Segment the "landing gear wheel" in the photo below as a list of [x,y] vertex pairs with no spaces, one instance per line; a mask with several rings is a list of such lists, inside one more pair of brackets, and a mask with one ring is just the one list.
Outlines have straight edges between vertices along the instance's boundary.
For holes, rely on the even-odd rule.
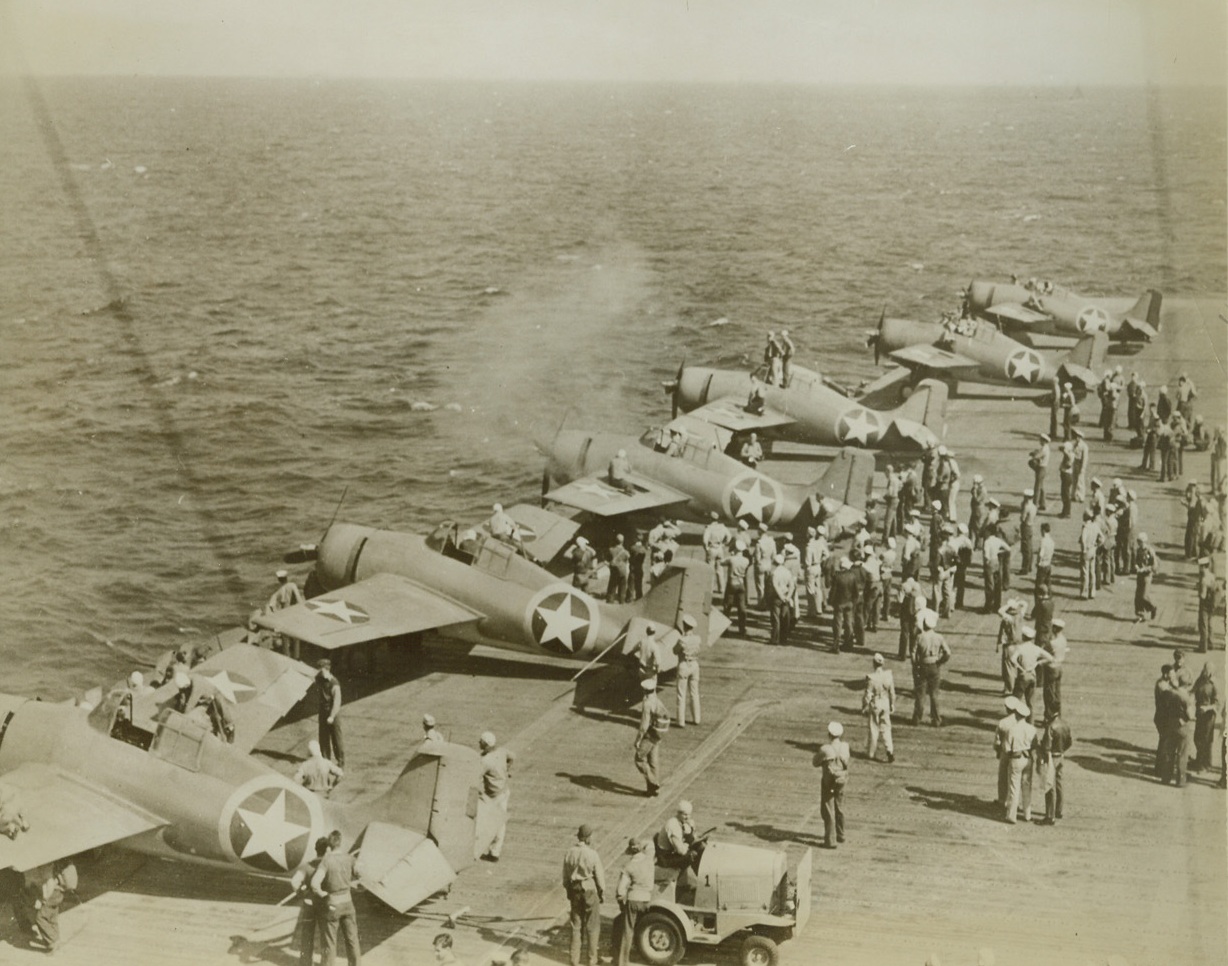
[[636,936],[636,945],[640,954],[646,961],[654,966],[673,966],[683,957],[686,947],[685,938],[677,922],[669,915],[658,912],[648,912],[641,917],[637,925]]
[[757,935],[750,935],[744,940],[740,952],[740,961],[743,966],[777,966],[779,959],[778,945],[771,939],[765,936]]

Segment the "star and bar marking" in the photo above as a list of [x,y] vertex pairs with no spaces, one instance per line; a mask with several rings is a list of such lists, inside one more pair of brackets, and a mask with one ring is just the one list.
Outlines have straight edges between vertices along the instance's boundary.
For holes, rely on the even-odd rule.
[[1007,357],[1004,368],[1006,374],[1010,379],[1031,385],[1036,382],[1043,368],[1043,363],[1038,353],[1026,348],[1021,348],[1014,351]]
[[840,441],[850,443],[855,442],[865,445],[873,444],[881,437],[883,430],[881,422],[877,414],[863,407],[854,407],[839,415],[836,426],[836,434]]
[[234,857],[245,864],[264,872],[285,872],[297,868],[305,859],[313,830],[318,824],[312,806],[305,798],[305,794],[267,780],[268,784],[241,787],[231,798],[232,808],[223,809],[221,830]]
[[575,653],[595,634],[598,619],[595,609],[595,605],[577,591],[564,585],[557,585],[543,592],[530,604],[529,628],[533,638],[537,643],[548,650],[569,654]]
[[347,624],[355,624],[366,623],[369,619],[369,615],[360,608],[341,599],[330,600],[315,598],[305,601],[307,608],[315,613],[338,621]]
[[771,522],[780,503],[780,493],[772,481],[758,474],[745,474],[734,479],[726,490],[725,501],[725,508],[729,516],[735,519],[749,517],[759,523]]

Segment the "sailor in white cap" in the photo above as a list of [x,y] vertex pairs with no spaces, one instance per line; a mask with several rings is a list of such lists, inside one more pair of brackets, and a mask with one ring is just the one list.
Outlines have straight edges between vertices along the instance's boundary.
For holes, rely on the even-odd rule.
[[343,770],[331,761],[323,756],[319,742],[313,739],[308,742],[309,754],[296,771],[294,777],[296,783],[314,792],[321,797],[328,798],[332,790],[344,775]]
[[423,750],[437,749],[445,743],[444,737],[438,729],[435,717],[429,713],[425,713],[422,718],[423,736],[421,746]]
[[564,553],[564,557],[571,561],[573,570],[573,586],[583,591],[591,593],[597,580],[598,562],[596,552],[584,536],[577,536],[573,546]]
[[950,659],[951,651],[942,635],[935,630],[939,617],[935,611],[927,609],[922,614],[921,621],[923,629],[916,639],[911,656],[914,676],[914,701],[913,724],[920,725],[926,694],[929,696],[930,715],[931,723],[936,727],[943,726],[939,703],[942,674],[942,666]]
[[1051,622],[1051,636],[1045,648],[1051,659],[1048,663],[1041,666],[1042,691],[1046,717],[1061,709],[1061,683],[1064,662],[1069,651],[1069,645],[1065,632],[1066,621],[1055,617]]
[[1083,433],[1077,428],[1074,432],[1073,454],[1074,458],[1073,474],[1074,478],[1074,501],[1083,502],[1086,498],[1086,491],[1090,473],[1090,448]]
[[737,621],[739,636],[746,637],[746,609],[749,586],[751,561],[746,552],[748,544],[744,536],[739,536],[734,542],[734,549],[727,562],[727,575],[723,609],[726,616]]
[[303,600],[303,595],[299,587],[294,581],[290,580],[288,570],[280,569],[274,574],[279,584],[270,597],[265,608],[266,613],[272,613],[289,607]]
[[1061,395],[1062,427],[1065,441],[1072,439],[1075,431],[1075,425],[1079,419],[1078,403],[1073,390],[1073,384],[1068,381],[1062,382]]
[[1136,584],[1134,605],[1136,621],[1140,623],[1149,617],[1153,620],[1157,614],[1157,609],[1149,598],[1149,590],[1159,559],[1150,545],[1147,532],[1139,532],[1134,553]]
[[510,796],[510,774],[515,756],[510,750],[498,746],[496,737],[491,731],[485,731],[479,737],[479,750],[481,754],[482,785],[479,797],[479,813],[485,807],[502,813],[496,836],[481,859],[498,862],[504,844]]
[[625,493],[634,493],[634,487],[629,478],[631,471],[631,466],[625,449],[620,448],[610,460],[607,469],[607,478],[609,485]]
[[825,608],[825,591],[823,575],[824,566],[830,554],[826,534],[826,526],[808,527],[808,538],[803,551],[803,560],[806,590],[809,604],[808,615],[812,620],[817,620]]
[[862,578],[859,571],[854,569],[852,561],[848,556],[840,558],[837,571],[832,576],[829,596],[833,614],[833,651],[852,650],[856,642],[857,627],[856,612],[861,607]]
[[1039,666],[1051,664],[1052,656],[1037,645],[1035,641],[1036,635],[1034,628],[1029,625],[1022,628],[1021,642],[1015,649],[1012,659],[1015,671],[1014,695],[1021,698],[1030,708],[1033,703],[1033,696],[1037,683]]
[[770,602],[768,598],[768,585],[776,554],[776,540],[765,526],[754,548],[754,576],[756,588],[756,606],[766,608],[770,606]]
[[1197,587],[1198,607],[1199,652],[1207,652],[1212,648],[1214,641],[1213,623],[1219,606],[1220,595],[1219,584],[1213,565],[1213,560],[1209,555],[1198,558],[1199,573]]
[[827,727],[828,741],[822,745],[813,760],[814,766],[821,768],[821,809],[825,832],[823,848],[833,849],[845,839],[845,830],[843,808],[843,798],[851,757],[850,748],[842,738],[844,729],[840,723],[833,721]]
[[1027,574],[1031,572],[1033,553],[1033,544],[1038,514],[1038,509],[1035,499],[1035,489],[1028,488],[1023,491],[1023,499],[1020,506],[1019,533],[1021,562],[1019,574]]
[[876,653],[873,657],[873,670],[867,675],[862,700],[862,713],[868,716],[869,728],[867,759],[875,760],[880,734],[885,748],[888,763],[894,762],[893,744],[891,728],[891,716],[894,711],[895,693],[893,674],[890,669],[885,668],[883,654]]
[[688,698],[693,722],[698,726],[701,722],[701,711],[699,687],[700,671],[698,659],[701,648],[701,638],[696,632],[697,621],[690,613],[683,613],[680,619],[679,635],[674,645],[674,649],[678,662],[676,676],[678,727],[685,727],[687,722]]
[[1038,510],[1042,511],[1046,510],[1046,493],[1045,489],[1046,477],[1050,459],[1050,447],[1051,438],[1049,434],[1040,434],[1038,438],[1038,446],[1029,453],[1028,465],[1032,469],[1034,479],[1033,484]]
[[729,548],[732,535],[721,519],[720,513],[712,511],[710,515],[710,521],[703,531],[702,538],[705,560],[713,569],[715,581],[715,593],[718,597],[724,595],[726,568],[725,562],[729,554]]
[[786,644],[794,622],[795,604],[797,585],[794,571],[786,563],[784,553],[776,553],[773,558],[773,567],[770,577],[770,644]]
[[643,696],[640,722],[634,745],[635,754],[634,759],[636,768],[644,777],[646,785],[645,796],[654,797],[659,793],[660,781],[659,745],[670,722],[669,712],[656,693],[655,679],[641,681]]
[[1003,807],[1004,821],[1015,825],[1019,808],[1022,803],[1025,821],[1031,820],[1031,756],[1037,740],[1037,732],[1027,719],[1031,709],[1019,698],[1013,695],[1006,698],[1004,704],[1010,713],[1000,721],[996,729],[994,745],[999,761],[998,800]]

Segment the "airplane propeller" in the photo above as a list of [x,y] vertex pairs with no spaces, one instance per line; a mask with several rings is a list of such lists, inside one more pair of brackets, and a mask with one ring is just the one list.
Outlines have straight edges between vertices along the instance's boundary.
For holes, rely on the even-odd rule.
[[541,490],[540,501],[542,508],[546,507],[547,503],[546,495],[551,489],[551,477],[548,465],[543,471],[541,483]]
[[879,365],[880,361],[882,336],[885,320],[885,305],[884,305],[877,328],[867,339],[867,346],[872,346],[874,350],[874,359],[875,365]]
[[676,419],[679,411],[678,393],[681,383],[685,366],[685,355],[681,361],[674,379],[670,381],[663,381],[662,385],[665,392],[672,397],[671,419]]

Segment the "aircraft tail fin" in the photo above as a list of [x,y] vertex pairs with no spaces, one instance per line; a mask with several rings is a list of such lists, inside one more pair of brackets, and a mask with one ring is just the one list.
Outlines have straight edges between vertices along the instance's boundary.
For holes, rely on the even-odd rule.
[[675,557],[645,597],[635,605],[639,617],[670,627],[677,627],[684,612],[696,618],[696,632],[706,644],[711,645],[722,635],[730,624],[721,612],[713,607],[714,574],[711,565],[699,560]]
[[1149,341],[1158,335],[1161,324],[1162,293],[1154,289],[1147,291],[1123,317],[1123,327],[1127,328]]
[[798,523],[823,523],[828,525],[829,537],[836,538],[860,525],[865,517],[865,507],[872,489],[876,458],[872,453],[847,447],[842,449],[820,478],[804,488],[806,496]]
[[1095,370],[1102,368],[1108,351],[1108,335],[1101,330],[1079,340],[1066,356],[1065,363]]
[[389,790],[372,804],[365,829],[359,840],[359,871],[364,888],[401,913],[449,886],[459,872],[473,864],[477,856],[485,852],[506,820],[506,810],[493,801],[481,799],[481,758],[475,749],[445,742],[429,750],[418,750]]
[[945,382],[933,379],[926,379],[921,381],[906,402],[891,414],[893,418],[910,420],[924,426],[940,439],[945,436],[946,424],[945,415],[949,394],[949,389]]

